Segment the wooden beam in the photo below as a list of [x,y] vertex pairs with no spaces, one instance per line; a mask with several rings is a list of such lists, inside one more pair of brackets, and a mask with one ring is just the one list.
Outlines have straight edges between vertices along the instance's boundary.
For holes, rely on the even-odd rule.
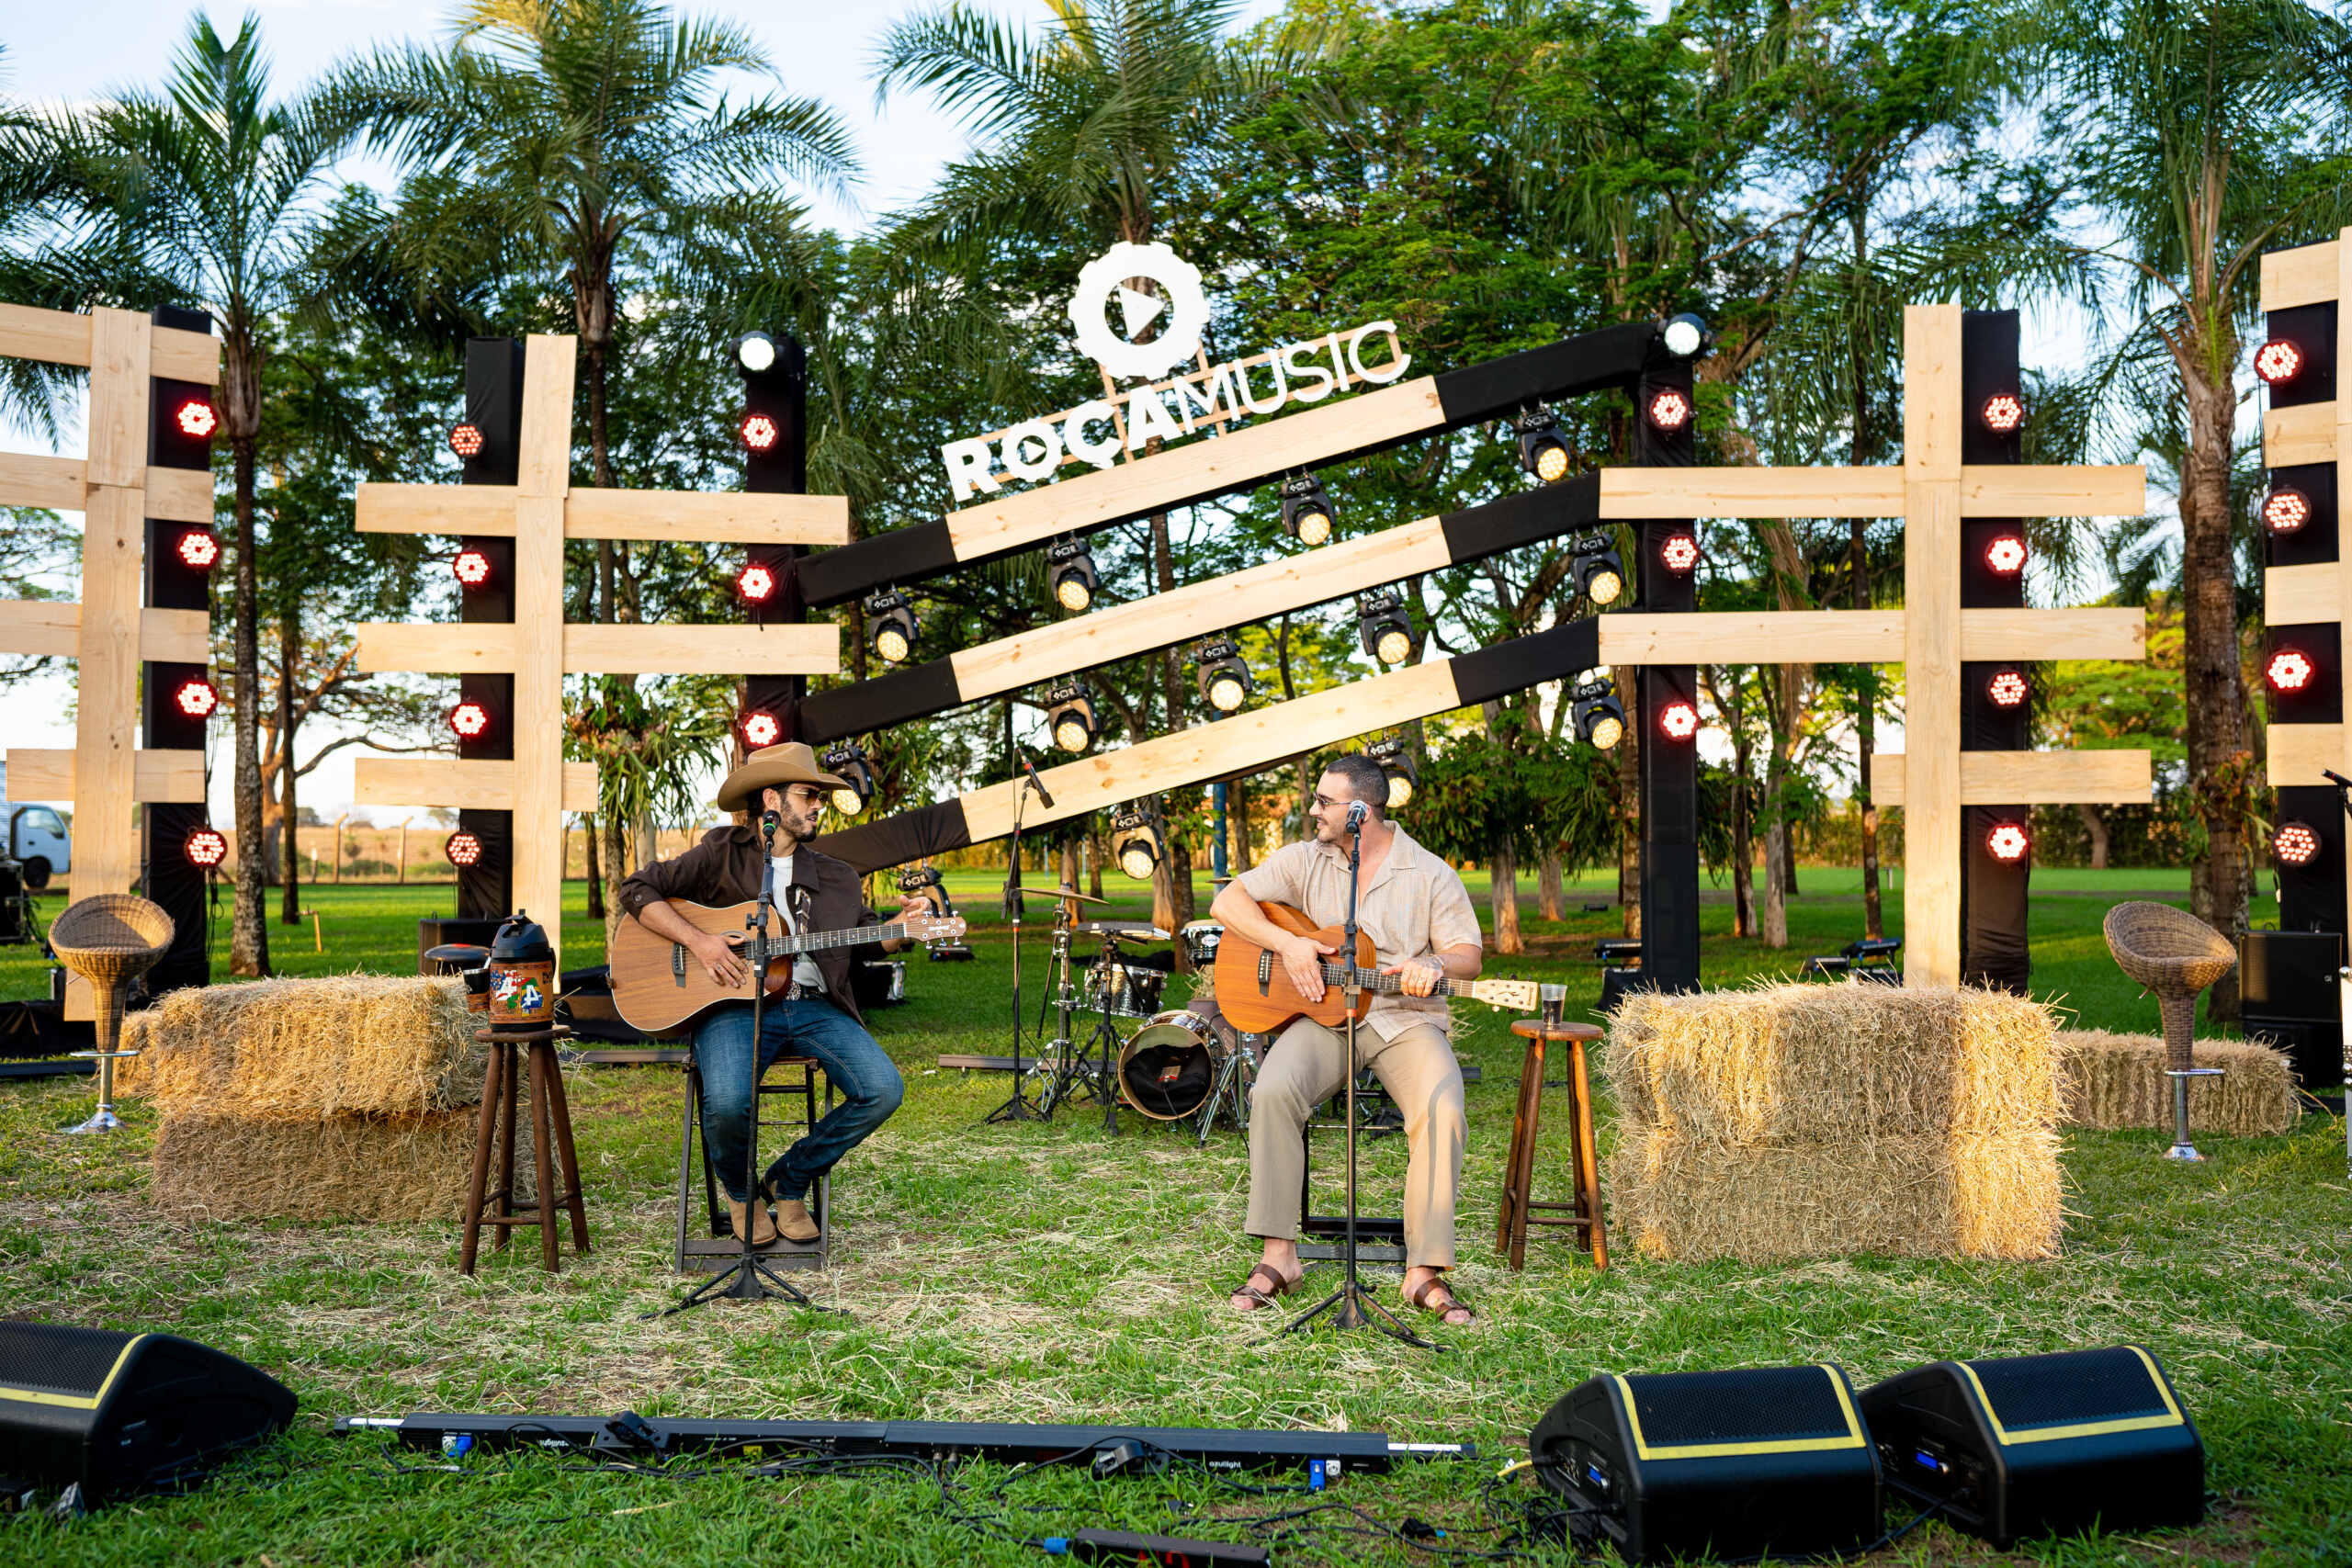
[[102,306],[93,315],[91,374],[85,419],[87,433],[86,485],[142,488],[147,461],[153,326],[147,315]]
[[85,502],[85,463],[76,458],[0,451],[0,504],[64,511],[81,511]]
[[2064,609],[1966,609],[1960,612],[1960,657],[1964,660],[2113,660],[2136,661],[2145,659],[2145,615],[2142,610],[2126,606]]
[[718,670],[769,674],[832,674],[841,666],[841,628],[833,623],[735,625],[639,625],[569,624],[562,629],[561,661],[564,672],[651,674],[701,673]]
[[[2048,751],[1967,751],[1960,754],[1960,794],[1963,805],[2145,804],[2153,798],[2153,753],[2143,750],[2084,750]],[[1872,753],[1872,795],[1874,804],[1883,808],[1906,805],[1906,763],[1905,752]],[[1906,810],[1906,884],[1916,874],[1907,847],[1912,813]]]
[[[1832,611],[1696,612],[1672,615],[1619,612],[1599,617],[1601,662],[1611,664],[1720,662],[1902,662],[1905,657],[1905,614],[1902,610]],[[1960,612],[1960,657],[1968,660],[2075,659],[2139,660],[2144,657],[2144,615],[2137,609],[2096,608],[2059,610],[1966,610]]]
[[1419,378],[1168,450],[1134,461],[964,508],[944,518],[956,558],[965,559],[1009,551],[1107,521],[1148,513],[1170,502],[1254,484],[1291,468],[1310,467],[1339,456],[1444,427],[1445,420],[1433,378]]
[[[2337,398],[2329,405],[2335,412],[2333,451],[2339,456],[2352,451],[2352,334],[2344,331],[2343,308],[2338,304],[2335,338]],[[2346,608],[2352,608],[2352,535],[2344,526],[2341,509],[2342,468],[2338,468],[2339,509],[2335,615],[2341,638]],[[2335,246],[2336,283],[2335,299],[2352,299],[2346,289],[2352,288],[2352,227],[2341,231]],[[2333,771],[2352,777],[2352,748],[2339,742]],[[2352,879],[2346,880],[2346,919],[2352,919]]]
[[845,496],[578,489],[570,491],[562,523],[566,538],[628,540],[686,540],[730,543],[840,545],[849,541],[849,506]]
[[1905,307],[1904,389],[1905,729],[1913,761],[1905,785],[1916,808],[1906,812],[1904,885],[1905,984],[1951,987],[1959,983],[1961,961],[1961,742],[1960,719],[1961,372],[1962,310],[1955,304]]
[[[135,771],[145,519],[142,490],[99,484],[90,489],[85,507],[80,612],[75,649],[77,700],[74,750],[76,796],[73,877],[79,895],[128,891],[139,875],[141,854],[130,805],[137,798]],[[99,407],[100,375],[94,369],[92,407]],[[125,312],[107,312],[126,316],[142,329],[146,319]],[[106,322],[98,328],[103,348]],[[139,389],[144,404],[144,376]]]
[[[92,359],[92,317],[85,314],[0,303],[0,355],[87,367]],[[159,327],[152,328],[153,375],[215,386],[220,380],[221,344],[209,333]]]
[[2266,465],[2274,468],[2337,461],[2337,412],[2340,400],[2270,409],[2264,415],[2264,453]]
[[[1605,519],[1678,518],[1902,517],[1905,504],[1904,469],[1895,467],[1826,468],[1611,468],[1601,470],[1600,515]],[[1962,516],[2141,515],[2145,510],[2144,468],[2133,465],[2105,467],[2024,466],[1969,466],[1961,469]]]
[[2267,625],[2277,626],[2343,620],[2342,561],[2267,569],[2264,575],[2264,618]]
[[563,792],[564,522],[569,482],[576,342],[571,337],[539,334],[526,340],[515,514],[514,623],[519,637],[514,683],[513,889],[517,909],[534,910],[560,952],[563,863]]
[[148,516],[156,520],[209,525],[215,522],[215,495],[212,473],[208,469],[187,469],[150,467],[145,469]]
[[362,672],[410,671],[453,674],[486,672],[511,673],[515,669],[518,645],[516,628],[512,623],[364,623],[356,626],[355,668]]
[[[515,799],[513,764],[506,761],[435,758],[361,757],[355,761],[354,796],[358,804],[452,807],[463,809],[512,810]],[[562,811],[579,813],[595,810],[597,799],[597,776],[594,763],[565,762],[561,778]],[[560,823],[545,829],[548,835],[560,839]]]
[[[78,658],[81,605],[74,601],[0,601],[0,651],[35,657]],[[210,662],[208,612],[142,607],[139,612],[138,656],[141,660],[205,663]]]
[[2269,253],[2261,257],[2260,309],[2268,311],[2340,299],[2339,266],[2343,246],[2340,239]]
[[1961,514],[1964,517],[2140,516],[2147,511],[2144,467],[2140,465],[2090,466],[2016,465],[2012,466],[1964,466],[1961,471]]
[[[132,754],[129,773],[129,799],[150,804],[202,803],[205,799],[204,753],[198,750],[138,750]],[[76,752],[69,749],[10,748],[6,752],[8,786],[12,800],[80,802]],[[74,868],[77,874],[86,863],[85,820],[110,817],[114,811],[94,801],[74,815]],[[119,813],[128,828],[130,814],[125,809]],[[107,886],[96,891],[121,891],[122,887]]]
[[145,606],[139,611],[138,653],[142,661],[178,662],[209,664],[212,660],[209,612],[200,610],[180,610]]
[[2273,724],[2267,728],[2266,770],[2271,787],[2316,786],[2327,784],[2324,773],[2330,770],[2352,775],[2346,766],[2346,727],[2339,723],[2324,724]]
[[515,487],[507,486],[430,485],[363,482],[357,485],[355,512],[356,530],[365,533],[474,535],[511,536],[514,530]]
[[958,692],[967,702],[1182,642],[1207,628],[1238,626],[1445,567],[1451,560],[1441,519],[1429,518],[1080,615],[949,655]]

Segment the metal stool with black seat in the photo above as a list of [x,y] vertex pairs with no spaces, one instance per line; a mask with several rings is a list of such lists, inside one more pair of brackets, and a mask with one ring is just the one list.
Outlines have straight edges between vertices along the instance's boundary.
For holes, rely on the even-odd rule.
[[[685,1052],[685,1076],[675,1232],[675,1268],[681,1273],[720,1271],[740,1259],[742,1251],[722,1201],[707,1143],[698,1137],[702,1077],[693,1051]],[[822,1066],[814,1056],[784,1055],[773,1062],[757,1089],[761,1105],[771,1096],[798,1099],[800,1117],[773,1122],[754,1111],[759,1128],[797,1129],[803,1134],[820,1119],[817,1095]],[[820,1233],[812,1242],[793,1242],[780,1235],[758,1252],[773,1267],[786,1269],[820,1269],[830,1267],[831,1214],[830,1173],[817,1181],[810,1211]],[[708,1236],[692,1235],[690,1221],[693,1172],[698,1162],[707,1214]],[[828,1075],[823,1081],[824,1111],[832,1110],[836,1092]],[[770,1081],[770,1075],[798,1069],[797,1080]]]
[[[1319,1115],[1311,1112],[1302,1130],[1303,1156],[1299,1256],[1311,1260],[1339,1260],[1344,1256],[1347,1219],[1344,1214],[1315,1214],[1312,1209],[1312,1139],[1317,1129],[1345,1134],[1345,1084],[1325,1104]],[[1403,1216],[1359,1214],[1356,1219],[1357,1257],[1360,1263],[1404,1263],[1406,1256]],[[1374,1071],[1367,1066],[1359,1070],[1356,1095],[1359,1135],[1378,1135],[1384,1117],[1399,1110]]]

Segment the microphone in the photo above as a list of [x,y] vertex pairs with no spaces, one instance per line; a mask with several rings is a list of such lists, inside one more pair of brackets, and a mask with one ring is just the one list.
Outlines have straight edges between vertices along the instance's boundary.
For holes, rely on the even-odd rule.
[[762,831],[763,840],[772,840],[774,835],[780,825],[780,815],[777,811],[770,810],[763,813],[761,820]]
[[2323,769],[2324,776],[2339,786],[2352,788],[2352,780],[2332,770]]
[[1346,815],[1346,826],[1349,832],[1360,832],[1368,817],[1368,805],[1362,800],[1349,803]]
[[1033,761],[1024,754],[1022,759],[1028,781],[1043,805],[1050,809],[1055,806],[1054,799],[1042,783]]

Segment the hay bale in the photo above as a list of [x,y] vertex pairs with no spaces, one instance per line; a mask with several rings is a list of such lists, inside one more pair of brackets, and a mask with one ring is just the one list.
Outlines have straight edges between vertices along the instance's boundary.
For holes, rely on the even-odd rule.
[[1835,986],[1792,984],[1676,996],[1639,993],[1620,1008],[1613,1021],[1604,1066],[1623,1115],[1702,1140],[1801,1142],[1972,1132],[1994,1135],[2056,1125],[2056,1020],[2048,1007],[2013,995],[1974,988],[1892,987],[1851,981]]
[[347,1116],[413,1117],[480,1102],[487,1052],[472,1036],[481,1021],[465,1010],[461,984],[454,979],[353,975],[311,979],[288,979],[182,989],[125,1021],[125,1043],[143,1054],[120,1065],[119,1091],[153,1100],[164,1118],[232,1116],[255,1121],[311,1122]]
[[[153,1158],[153,1197],[159,1207],[189,1218],[362,1219],[381,1222],[455,1221],[462,1215],[479,1112],[467,1108],[403,1117],[336,1116],[309,1121],[261,1120],[222,1116],[181,1116],[164,1122]],[[518,1186],[530,1191],[527,1114],[517,1165]]]
[[[2068,1124],[2100,1129],[2171,1130],[2173,1114],[2165,1042],[2159,1035],[2066,1029],[2058,1033],[2060,1097]],[[2189,1080],[2188,1103],[2193,1132],[2242,1135],[2278,1134],[2292,1131],[2299,1116],[2290,1060],[2276,1049],[2256,1042],[2198,1039],[2192,1045],[2194,1066],[2223,1068],[2222,1077]]]
[[1854,1254],[2031,1259],[2055,1256],[2062,1225],[2057,1135],[2047,1128],[1743,1144],[1697,1138],[1657,1123],[1621,1122],[1611,1170],[1611,1220],[1645,1257],[1687,1260],[1733,1258],[1749,1264]]

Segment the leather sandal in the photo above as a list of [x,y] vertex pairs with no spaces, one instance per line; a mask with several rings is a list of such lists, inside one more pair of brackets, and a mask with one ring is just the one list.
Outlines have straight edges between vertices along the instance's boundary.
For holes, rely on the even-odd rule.
[[[1442,1274],[1439,1272],[1427,1280],[1417,1289],[1408,1289],[1403,1292],[1404,1299],[1414,1307],[1437,1314],[1441,1321],[1453,1327],[1473,1327],[1478,1325],[1476,1312],[1447,1284]],[[1445,1304],[1436,1306],[1430,1305],[1430,1295],[1442,1292]],[[1453,1322],[1451,1314],[1458,1310],[1465,1315],[1460,1323]]]
[[1298,1275],[1285,1279],[1268,1264],[1261,1261],[1253,1266],[1243,1285],[1229,1294],[1228,1302],[1246,1299],[1253,1304],[1238,1309],[1250,1314],[1275,1305],[1277,1299],[1300,1286],[1306,1271],[1303,1268]]

